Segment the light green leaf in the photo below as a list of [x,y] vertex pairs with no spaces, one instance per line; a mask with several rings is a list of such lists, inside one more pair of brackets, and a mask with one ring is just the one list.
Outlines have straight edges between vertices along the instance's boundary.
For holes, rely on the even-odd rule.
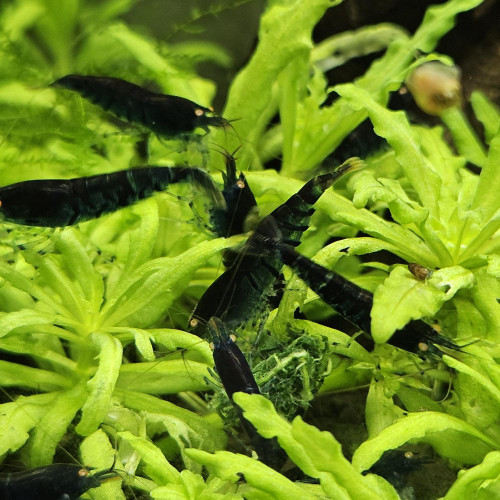
[[393,219],[402,225],[417,225],[425,220],[428,215],[428,211],[410,199],[402,188],[397,180],[380,178],[376,180],[372,172],[360,172],[352,182],[355,193],[353,200],[353,204],[358,208],[364,207],[370,199],[375,202],[380,201],[385,203],[389,207]]
[[25,30],[31,28],[34,23],[45,10],[38,0],[21,0],[17,2],[9,5],[5,5],[0,17],[0,23],[3,27],[3,31],[8,35],[10,41],[15,41],[21,37]]
[[173,394],[185,391],[201,391],[206,390],[209,388],[203,378],[208,376],[207,365],[193,361],[180,359],[182,360],[156,361],[144,363],[136,363],[126,364],[121,367],[119,376],[116,382],[116,386],[127,390],[145,392],[143,393],[156,395],[167,394]]
[[[94,469],[104,469],[109,468],[114,464],[116,453],[107,436],[102,429],[99,429],[92,434],[84,439],[80,446],[81,457],[84,464],[90,466]],[[92,500],[107,500],[112,498],[114,500],[125,500],[125,496],[121,488],[123,482],[115,480],[106,482],[92,491]]]
[[475,198],[471,210],[479,211],[482,221],[489,221],[492,216],[499,210],[500,204],[497,196],[500,189],[500,177],[498,174],[498,166],[500,163],[500,127],[491,141],[488,157],[480,174]]
[[103,298],[103,294],[104,288],[102,276],[94,270],[92,263],[81,241],[81,235],[76,232],[73,228],[66,228],[56,242],[56,247],[62,253],[66,267],[66,272],[75,280],[73,284],[81,289],[89,305],[89,310],[83,312],[93,316],[100,308]]
[[358,237],[354,238],[345,238],[325,246],[315,256],[313,260],[324,267],[331,268],[336,264],[339,259],[345,256],[349,256],[364,255],[381,251],[386,250],[393,253],[397,253],[398,248],[391,244],[375,238],[365,237]]
[[190,437],[191,442],[196,444],[197,448],[213,451],[224,447],[227,439],[223,429],[223,424],[220,418],[216,415],[209,415],[202,417],[192,412],[167,401],[152,396],[137,392],[127,391],[117,388],[114,395],[122,401],[123,405],[129,408],[150,413],[159,414],[170,415],[182,421],[191,429],[193,434]]
[[145,472],[150,477],[159,485],[172,483],[175,484],[182,484],[182,479],[180,474],[166,459],[159,449],[148,440],[142,437],[135,436],[128,431],[118,433],[119,436],[130,444],[141,456]]
[[[352,462],[354,467],[360,472],[369,469],[382,455],[386,450],[395,449],[411,440],[417,442],[426,442],[435,446],[441,455],[464,463],[477,463],[490,451],[498,448],[499,444],[467,423],[453,416],[435,412],[429,411],[428,412],[412,413],[383,430],[376,436],[362,443],[354,453]],[[443,447],[439,441],[434,442],[434,437],[439,438],[441,434],[444,439]]]
[[[150,497],[161,500],[194,500],[241,500],[243,496],[230,493],[228,490],[227,483],[213,477],[208,478],[206,484],[201,475],[192,473],[190,470],[184,470],[180,472],[184,484],[173,484],[166,486],[162,486],[153,490]],[[217,489],[223,491],[218,493]]]
[[30,440],[29,457],[30,455],[30,465],[33,467],[41,466],[52,462],[55,453],[60,442],[74,418],[84,402],[87,395],[85,384],[83,382],[76,385],[70,390],[59,393],[53,401],[49,409],[39,421]]
[[[333,220],[354,227],[387,243],[393,249],[395,254],[410,262],[419,262],[429,268],[437,267],[438,261],[435,254],[433,254],[425,243],[411,231],[404,228],[397,224],[386,221],[369,211],[364,209],[359,210],[354,207],[351,201],[331,190],[327,190],[315,205],[317,209],[323,212]],[[263,192],[271,190],[279,195],[284,200],[296,192],[304,185],[300,181],[284,178],[271,171],[265,172],[247,172],[247,178],[251,184],[254,194],[259,195]]]
[[[476,284],[471,290],[472,298],[475,306],[482,316],[486,324],[486,334],[488,339],[492,341],[500,342],[500,306],[498,299],[500,296],[500,283],[497,278],[488,273],[488,269],[483,267],[478,269],[475,273],[476,279]],[[470,334],[475,335],[474,330]]]
[[75,286],[75,284],[67,274],[62,267],[56,256],[52,254],[41,257],[33,258],[34,263],[38,266],[41,277],[49,283],[52,292],[57,294],[65,316],[69,318],[73,318],[77,321],[85,323],[88,317],[88,313],[90,306],[80,286]]
[[0,441],[0,455],[3,456],[8,452],[18,450],[30,437],[29,433],[37,424],[43,416],[50,408],[53,401],[58,395],[58,393],[46,393],[26,397],[21,395],[14,401],[0,405],[0,413],[2,417],[0,420],[0,434],[2,438]]
[[220,478],[228,481],[235,482],[240,479],[240,474],[243,474],[246,482],[255,488],[268,494],[270,498],[277,500],[312,500],[316,498],[299,487],[282,475],[258,461],[242,455],[221,451],[211,454],[195,449],[187,449],[186,454],[192,459],[206,466],[210,472]]
[[[443,360],[447,365],[461,373],[468,375],[480,384],[481,390],[487,391],[500,405],[500,388],[485,375],[481,373],[476,369],[454,358],[447,355],[443,355]],[[494,365],[494,361],[486,359],[484,362],[490,364],[498,372],[499,368]],[[497,384],[500,380],[500,377],[497,381]]]
[[119,341],[107,334],[95,332],[89,336],[93,344],[98,350],[99,365],[95,374],[92,379],[87,382],[87,386],[90,393],[85,403],[82,408],[82,416],[80,421],[76,427],[76,430],[80,435],[87,436],[94,432],[104,419],[109,409],[112,394],[117,380],[122,359],[122,347]]
[[71,314],[59,303],[55,300],[33,281],[3,262],[0,262],[0,277],[4,279],[16,288],[27,293],[36,299],[48,305],[56,312],[60,312],[67,317],[71,317]]
[[458,290],[464,288],[470,288],[474,283],[474,275],[469,271],[459,266],[442,269],[434,272],[431,278],[425,281],[421,281],[416,278],[403,266],[396,266],[383,284],[377,288],[374,294],[374,304],[371,314],[372,319],[371,332],[376,343],[385,343],[396,330],[401,329],[411,320],[434,316],[441,307],[443,303],[451,299]]
[[[263,130],[277,109],[273,94],[273,87],[280,73],[297,58],[308,58],[312,47],[311,34],[314,26],[328,8],[340,3],[339,0],[332,1],[324,0],[312,0],[305,3],[299,0],[272,0],[261,18],[259,33],[259,43],[249,63],[236,77],[230,89],[224,114],[228,119],[243,118],[234,125],[239,136],[246,138],[249,144],[256,144]],[[234,144],[229,146],[229,150],[236,145],[236,138]],[[241,161],[245,161],[245,155],[241,155]]]
[[311,321],[303,320],[295,320],[293,324],[294,327],[305,332],[309,335],[315,335],[327,338],[329,343],[335,346],[335,352],[356,360],[368,362],[372,359],[367,350],[365,349],[349,335],[342,332]]
[[[139,327],[151,324],[164,314],[178,294],[177,290],[180,284],[211,257],[233,243],[232,239],[219,238],[214,240],[202,242],[176,257],[167,257],[151,260],[141,266],[124,282],[114,290],[113,296],[109,297],[101,312],[102,326],[114,326],[124,321],[129,317],[134,316],[134,326]],[[143,310],[153,304],[155,308],[146,315]],[[140,317],[134,315],[141,310],[142,326]]]
[[0,360],[0,386],[7,387],[12,386],[40,390],[50,391],[54,390],[67,389],[72,385],[70,380],[66,377],[51,371],[34,368],[6,361]]
[[471,93],[470,101],[476,118],[483,124],[485,139],[488,145],[496,134],[500,126],[500,111],[496,105],[492,102],[480,91],[475,91]]
[[298,466],[308,475],[319,479],[323,489],[330,498],[354,498],[377,499],[378,495],[367,484],[364,477],[356,471],[343,455],[341,446],[329,432],[322,432],[305,422],[297,416],[291,424],[278,415],[271,402],[259,395],[250,395],[243,393],[236,393],[233,400],[242,407],[244,415],[257,429],[260,434],[267,438],[277,437],[280,444],[294,462]]
[[476,165],[483,167],[486,161],[486,154],[480,139],[477,136],[472,127],[467,121],[465,116],[461,109],[454,107],[446,110],[442,113],[441,118],[450,131],[453,139],[453,143],[457,149],[458,153],[468,160]]
[[388,110],[376,102],[368,92],[352,84],[344,84],[335,87],[335,91],[343,97],[354,110],[366,110],[377,134],[385,138],[395,151],[396,157],[402,168],[408,180],[418,194],[423,206],[433,214],[437,214],[437,203],[441,186],[441,180],[432,169],[429,162],[421,152],[418,138],[411,128],[405,114],[400,111],[396,112]]
[[367,429],[369,437],[379,434],[384,429],[395,422],[404,415],[404,411],[399,407],[395,405],[391,396],[389,388],[383,383],[373,382],[369,388],[366,402],[365,415]]
[[57,314],[50,313],[39,311],[35,309],[23,309],[23,310],[2,314],[0,312],[0,337],[2,337],[17,329],[25,327],[33,327],[44,324],[50,325],[58,321],[59,317]]
[[460,471],[457,480],[442,500],[462,500],[466,499],[483,500],[498,500],[500,496],[500,452],[495,451],[486,455],[482,463],[470,469]]

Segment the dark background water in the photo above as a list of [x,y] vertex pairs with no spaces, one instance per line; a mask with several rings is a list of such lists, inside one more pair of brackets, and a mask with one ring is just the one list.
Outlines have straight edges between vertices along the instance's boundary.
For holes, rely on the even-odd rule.
[[[200,73],[204,76],[214,79],[219,86],[214,105],[215,109],[222,109],[229,84],[238,70],[247,62],[257,41],[259,18],[266,4],[265,0],[224,0],[220,1],[206,0],[141,0],[126,16],[127,21],[133,25],[142,25],[157,38],[170,42],[178,42],[195,39],[213,41],[226,48],[233,60],[229,69],[206,63],[200,67]],[[500,0],[487,0],[477,8],[458,16],[457,26],[443,38],[437,47],[437,51],[451,56],[462,70],[465,98],[474,90],[481,89],[496,103],[500,103],[500,32],[499,28],[500,12]],[[428,5],[444,3],[443,1],[411,0],[346,0],[340,5],[329,10],[315,29],[314,38],[316,42],[337,33],[383,22],[395,23],[412,32],[419,26]],[[379,54],[353,59],[328,73],[331,84],[346,82],[364,73],[369,65]]]

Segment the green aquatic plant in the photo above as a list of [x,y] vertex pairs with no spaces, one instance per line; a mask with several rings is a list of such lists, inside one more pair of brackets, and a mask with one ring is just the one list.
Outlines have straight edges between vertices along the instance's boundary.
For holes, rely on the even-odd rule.
[[[231,86],[222,116],[234,121],[235,131],[212,131],[209,139],[231,151],[242,144],[237,158],[264,214],[298,191],[348,134],[367,117],[388,146],[365,159],[367,166],[321,197],[310,231],[305,234],[300,251],[375,293],[372,317],[373,352],[344,332],[325,325],[322,319],[332,313],[287,270],[287,287],[278,309],[262,318],[258,334],[249,326],[239,334],[248,344],[257,379],[272,402],[260,396],[236,395],[235,400],[262,436],[276,439],[302,473],[319,481],[317,485],[295,482],[252,458],[229,451],[223,421],[197,393],[217,389],[217,381],[211,378],[212,356],[208,343],[183,330],[199,296],[220,272],[220,252],[243,241],[244,237],[212,239],[191,209],[204,219],[209,205],[190,188],[178,188],[97,220],[35,236],[31,229],[2,223],[0,274],[0,386],[7,391],[0,407],[0,458],[16,453],[28,467],[53,462],[63,438],[78,443],[82,462],[91,466],[125,468],[125,483],[156,498],[342,498],[397,498],[395,488],[379,476],[366,473],[386,451],[411,443],[427,444],[454,469],[466,467],[444,498],[452,500],[479,491],[486,496],[500,485],[497,456],[500,448],[499,289],[498,161],[500,148],[500,111],[479,92],[471,96],[474,113],[484,128],[485,146],[457,108],[442,114],[442,125],[431,128],[410,123],[404,112],[386,109],[389,92],[398,88],[416,63],[446,58],[432,52],[440,38],[453,27],[456,15],[482,3],[478,0],[454,0],[429,8],[419,28],[411,35],[394,26],[375,26],[314,46],[310,33],[326,11],[341,1],[271,0],[262,15],[258,47]],[[2,185],[28,179],[82,176],[125,169],[145,162],[139,151],[145,132],[121,124],[75,94],[46,87],[65,73],[111,75],[141,84],[151,80],[162,92],[181,95],[208,107],[214,93],[214,84],[197,76],[196,63],[207,58],[228,65],[228,55],[218,47],[192,43],[189,48],[154,41],[118,19],[134,2],[121,0],[60,2],[25,0],[0,11],[0,179]],[[334,436],[293,417],[319,395],[369,385],[365,407],[366,439],[356,442],[351,461]],[[444,348],[438,357],[404,353],[385,344],[395,331],[413,319],[431,320],[462,348],[456,351]],[[354,83],[328,88],[318,61],[335,64],[384,46],[388,50]],[[150,136],[148,164],[200,164],[200,137],[186,149]],[[428,268],[433,273],[420,281],[403,265],[376,261],[379,251]],[[89,499],[127,498],[118,481],[87,492]],[[261,168],[276,153],[283,157],[280,173]],[[209,168],[221,168],[222,157],[210,154]],[[444,127],[449,129],[458,155],[444,138]],[[307,319],[294,318],[297,307],[301,307]],[[477,166],[479,173],[466,167],[467,160]],[[325,104],[331,93],[338,94],[332,104]],[[341,61],[332,62],[328,50]]]

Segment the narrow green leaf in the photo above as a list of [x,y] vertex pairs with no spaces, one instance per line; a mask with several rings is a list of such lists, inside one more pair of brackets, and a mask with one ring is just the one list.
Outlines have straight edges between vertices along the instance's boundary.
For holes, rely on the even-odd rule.
[[[482,389],[486,391],[500,404],[500,388],[487,377],[474,368],[454,358],[444,354],[443,360],[448,366],[458,371],[471,377],[479,383]],[[493,360],[485,360],[486,363],[493,363]]]
[[72,385],[70,380],[66,377],[50,371],[30,367],[10,362],[0,360],[0,386],[7,387],[12,386],[47,391],[63,389],[68,389]]
[[363,476],[356,471],[343,455],[341,446],[329,432],[322,432],[305,422],[297,416],[291,424],[278,415],[271,402],[262,396],[236,393],[233,400],[243,409],[244,415],[257,429],[260,435],[268,438],[277,437],[280,444],[294,462],[298,466],[308,475],[319,479],[323,489],[330,498],[354,498],[379,499],[378,495],[368,486]]
[[135,317],[135,326],[139,327],[151,324],[169,307],[178,294],[177,290],[179,283],[188,278],[192,273],[206,262],[211,257],[234,242],[230,239],[219,238],[215,240],[203,242],[191,248],[179,256],[171,258],[167,257],[155,259],[144,264],[135,271],[126,284],[121,285],[114,290],[114,296],[109,298],[102,310],[101,317],[103,326],[115,326],[145,308],[155,304],[154,314],[145,315],[143,310],[141,314],[143,325],[139,324],[141,318]]
[[153,243],[156,239],[158,235],[159,225],[159,220],[158,207],[156,203],[140,203],[132,207],[133,212],[139,216],[140,223],[138,228],[129,232],[127,245],[128,253],[121,275],[121,280],[128,279],[133,272],[141,265],[148,261],[154,248]]
[[[312,47],[311,34],[314,27],[327,8],[332,7],[341,1],[311,0],[306,3],[299,0],[271,0],[261,20],[259,35],[259,43],[249,63],[236,77],[230,89],[224,114],[228,118],[243,118],[235,124],[239,136],[246,138],[249,144],[257,144],[260,136],[276,110],[276,103],[273,98],[273,87],[280,73],[297,58],[308,57]],[[242,156],[241,161],[244,161],[247,154]],[[229,150],[236,145],[236,140]]]
[[148,440],[142,437],[135,436],[128,431],[118,433],[119,436],[126,441],[140,454],[146,474],[154,480],[159,485],[172,483],[173,484],[182,484],[182,479],[180,474],[166,459],[159,449]]
[[35,467],[47,464],[52,462],[59,443],[67,431],[68,427],[83,404],[87,395],[85,385],[83,382],[68,390],[58,394],[49,409],[39,421],[30,440],[30,446],[29,453],[31,466]]
[[0,277],[4,279],[16,288],[27,293],[36,299],[37,299],[51,307],[55,312],[59,312],[70,317],[71,315],[61,304],[56,301],[39,286],[34,283],[34,281],[28,278],[21,273],[15,270],[10,266],[0,261]]
[[475,280],[473,273],[459,266],[442,269],[434,272],[431,278],[425,281],[421,281],[416,278],[403,266],[396,266],[384,283],[375,290],[374,297],[374,304],[371,314],[372,319],[371,332],[376,343],[385,343],[395,331],[401,329],[411,320],[434,316],[444,303],[452,298],[459,289],[472,287]]
[[[172,484],[154,489],[151,493],[151,498],[162,500],[170,500],[174,499],[179,500],[184,499],[189,500],[193,499],[200,500],[242,500],[241,494],[233,494],[228,491],[228,483],[221,481],[217,478],[213,477],[208,478],[206,484],[201,475],[196,474],[186,469],[180,472],[183,484]],[[218,492],[217,490],[223,491],[223,493]]]
[[474,463],[477,459],[481,460],[489,451],[497,449],[499,444],[464,421],[453,416],[431,411],[412,413],[386,428],[376,436],[362,443],[354,453],[352,462],[354,467],[360,472],[369,469],[382,455],[386,450],[395,449],[409,441],[433,443],[433,435],[443,434],[446,440],[447,446],[441,448],[437,451],[442,455],[464,463]]
[[441,118],[452,134],[453,142],[459,154],[471,162],[478,166],[483,167],[486,162],[486,154],[483,145],[471,126],[467,121],[464,114],[459,108],[454,107],[448,109],[442,113]]
[[[48,337],[44,335],[31,336],[17,335],[0,339],[0,349],[12,353],[31,356],[38,361],[50,364],[54,371],[63,374],[73,373],[77,366],[75,362],[62,354],[60,348],[61,346],[55,338],[55,346],[50,343]],[[43,365],[47,368],[49,366]]]
[[99,365],[95,374],[92,379],[87,382],[87,386],[90,393],[85,403],[82,408],[82,417],[75,430],[81,435],[87,436],[94,432],[104,419],[109,409],[111,399],[119,373],[122,357],[122,347],[119,341],[109,335],[95,332],[90,335],[91,342],[97,347],[98,351]]
[[23,310],[2,314],[0,312],[0,338],[19,328],[28,327],[32,327],[44,324],[50,325],[58,321],[59,316],[56,314],[44,312],[33,309],[23,309]]
[[25,30],[31,28],[34,23],[44,11],[43,6],[37,0],[23,0],[18,2],[7,5],[3,9],[0,19],[0,23],[3,27],[3,31],[8,35],[9,40],[14,41],[21,37]]
[[43,416],[50,408],[52,403],[59,393],[46,393],[26,397],[21,395],[14,401],[0,405],[0,435],[2,438],[0,441],[0,455],[4,455],[10,451],[14,452],[20,448],[30,437],[29,433],[37,424]]
[[396,157],[409,181],[417,193],[424,207],[429,209],[431,213],[437,214],[437,204],[442,181],[431,168],[429,162],[421,152],[418,139],[413,131],[404,113],[400,111],[396,112],[388,110],[377,103],[368,92],[352,84],[344,84],[335,87],[335,91],[343,97],[350,106],[355,110],[365,109],[373,123],[375,132],[386,139],[395,151]]
[[471,469],[460,471],[457,481],[456,481],[442,500],[463,500],[467,498],[478,500],[497,500],[499,497],[498,493],[500,490],[500,451],[493,451],[485,456],[483,462]]
[[[488,339],[492,341],[500,342],[500,305],[498,301],[500,294],[500,284],[497,278],[488,273],[487,268],[480,268],[475,273],[477,282],[475,286],[471,289],[471,293],[474,304],[484,319],[487,329],[486,334]],[[474,335],[475,331],[470,333]]]
[[404,226],[409,224],[413,227],[424,221],[428,215],[428,211],[409,198],[397,180],[380,178],[376,179],[372,172],[360,172],[353,180],[352,184],[355,191],[353,203],[357,208],[365,207],[370,199],[375,202],[382,201],[389,207],[393,219],[400,224]]
[[491,141],[488,157],[480,174],[476,193],[471,210],[478,211],[480,216],[483,221],[489,221],[493,215],[497,212],[500,207],[500,203],[498,199],[498,193],[500,189],[500,177],[498,174],[498,166],[500,163],[500,127]]
[[[114,395],[122,401],[123,405],[134,410],[152,413],[170,415],[184,422],[197,435],[196,446],[201,449],[212,451],[222,448],[225,444],[227,439],[223,429],[223,423],[217,415],[211,415],[206,417],[202,417],[188,410],[182,408],[174,404],[146,394],[116,388]],[[194,438],[190,439],[194,442]]]
[[367,350],[365,349],[349,335],[342,332],[311,321],[303,320],[295,320],[293,326],[301,330],[310,335],[316,335],[327,338],[329,343],[335,346],[335,352],[356,360],[368,362],[372,359]]
[[[99,429],[92,434],[84,439],[80,446],[81,456],[82,460],[85,465],[90,466],[94,469],[104,469],[109,468],[114,464],[116,453],[107,436],[102,429]],[[125,500],[126,498],[122,490],[122,482],[115,480],[105,482],[96,489],[92,490],[92,500]]]
[[[356,228],[385,242],[393,248],[396,254],[409,262],[414,261],[431,268],[437,267],[438,263],[436,256],[421,239],[412,232],[397,224],[386,221],[365,209],[356,209],[350,201],[333,191],[328,190],[317,203],[316,208],[324,213],[334,220]],[[248,172],[247,177],[255,194],[259,195],[264,191],[273,190],[284,200],[296,192],[304,185],[300,181],[284,178],[271,171],[265,172]]]
[[47,255],[42,258],[36,258],[34,260],[39,269],[40,275],[49,284],[53,292],[57,293],[62,306],[66,312],[66,317],[73,318],[83,323],[86,321],[88,314],[85,313],[89,308],[89,304],[83,293],[82,289],[74,283],[64,271],[54,255]]
[[156,361],[145,363],[135,363],[123,365],[120,370],[120,374],[116,383],[117,387],[133,391],[138,391],[153,395],[170,394],[186,391],[201,391],[209,389],[204,379],[208,374],[207,365],[189,360],[170,360],[168,361]]
[[79,236],[73,228],[66,228],[56,242],[56,248],[60,250],[63,256],[67,271],[75,278],[76,282],[81,289],[90,306],[87,313],[94,314],[98,311],[102,302],[104,288],[102,276],[94,270],[92,263],[78,236]]
[[192,459],[204,465],[209,469],[211,473],[222,479],[233,482],[238,482],[241,473],[249,485],[268,494],[270,498],[277,500],[312,500],[316,498],[315,496],[310,494],[282,475],[258,461],[242,455],[221,451],[211,454],[195,449],[187,449],[186,454]]
[[500,126],[500,111],[496,105],[492,102],[480,91],[475,91],[471,93],[470,101],[476,118],[483,124],[486,143],[489,144],[496,134]]

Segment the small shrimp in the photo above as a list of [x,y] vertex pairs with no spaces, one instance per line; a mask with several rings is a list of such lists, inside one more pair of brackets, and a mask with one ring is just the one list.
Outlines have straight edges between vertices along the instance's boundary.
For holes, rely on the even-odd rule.
[[280,469],[286,460],[286,456],[278,444],[276,438],[268,439],[261,436],[250,422],[245,419],[241,410],[233,401],[233,393],[242,392],[249,394],[261,394],[249,365],[240,349],[228,333],[224,324],[219,318],[211,317],[208,323],[208,327],[214,345],[213,352],[215,367],[226,392],[236,409],[242,425],[249,437],[261,461],[267,465],[276,469]]
[[259,249],[261,234],[266,234],[271,226],[282,235],[283,241],[294,246],[299,245],[302,234],[308,229],[310,218],[315,211],[313,206],[323,193],[342,175],[359,167],[362,163],[357,159],[350,159],[340,166],[333,172],[315,177],[306,183],[300,190],[261,221],[239,255],[229,269],[217,278],[208,288],[200,299],[190,319],[190,325],[196,334],[203,335],[204,326],[212,316],[220,317],[231,328],[237,328],[256,316],[262,310],[264,299],[272,290],[272,286],[279,277],[283,262],[279,256],[271,255],[263,257]]
[[[366,333],[371,334],[371,319],[370,315],[373,305],[373,294],[361,288],[334,272],[330,271],[295,251],[293,247],[269,239],[260,241],[268,248],[275,248],[279,254],[283,262],[291,267],[298,276],[323,300],[348,321]],[[421,320],[412,320],[402,328],[396,331],[387,343],[399,348],[419,355],[424,357],[429,354],[440,357],[442,353],[435,345],[455,350],[459,349],[455,343],[441,335],[431,326]]]
[[213,111],[190,100],[182,97],[151,92],[137,85],[118,78],[76,75],[67,75],[55,81],[51,85],[76,91],[95,104],[129,122],[141,125],[165,139],[186,138],[193,133],[196,128],[200,128],[209,133],[209,127],[225,127],[230,126],[229,121],[219,115],[213,115]]
[[116,472],[109,469],[91,475],[89,469],[76,464],[52,464],[20,472],[0,474],[0,499],[5,500],[26,500],[30,499],[45,500],[76,500],[84,493],[90,489],[99,487],[103,481],[119,476]]
[[151,196],[154,192],[163,191],[168,185],[191,180],[204,188],[213,198],[217,204],[223,204],[224,200],[209,175],[197,168],[183,167],[159,167],[147,166],[94,176],[69,179],[28,180],[0,188],[0,217],[6,221],[25,225],[45,227],[60,227],[73,225],[99,217]]
[[210,222],[215,233],[219,236],[228,237],[248,231],[249,219],[258,214],[258,210],[257,203],[243,173],[236,177],[236,163],[234,155],[236,151],[231,154],[227,152],[223,153],[226,159],[226,174],[223,173],[224,186],[222,192],[225,202],[225,208],[216,208],[210,210]]

